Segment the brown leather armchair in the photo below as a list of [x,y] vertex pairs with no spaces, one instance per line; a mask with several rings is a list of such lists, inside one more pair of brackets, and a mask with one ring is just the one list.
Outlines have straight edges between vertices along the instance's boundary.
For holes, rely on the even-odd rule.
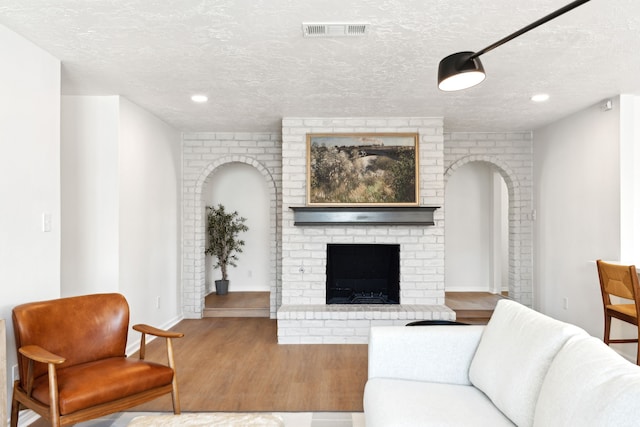
[[[180,407],[172,343],[172,339],[182,337],[182,333],[161,330],[145,325],[136,325],[132,328],[142,333],[139,358],[127,358],[125,354],[129,320],[129,305],[121,294],[94,294],[25,304],[15,307],[12,314],[14,328],[20,377],[14,384],[11,417],[11,427],[17,427],[20,409],[31,409],[50,422],[52,426],[63,426],[73,424],[124,410],[168,393],[172,394],[174,414],[180,414]],[[144,360],[146,334],[166,338],[168,366]]]

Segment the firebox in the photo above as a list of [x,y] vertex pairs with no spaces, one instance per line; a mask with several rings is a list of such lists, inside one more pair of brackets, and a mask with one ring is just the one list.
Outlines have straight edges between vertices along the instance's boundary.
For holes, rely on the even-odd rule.
[[326,304],[399,304],[399,288],[400,276],[399,265],[400,245],[378,244],[327,244],[326,286]]

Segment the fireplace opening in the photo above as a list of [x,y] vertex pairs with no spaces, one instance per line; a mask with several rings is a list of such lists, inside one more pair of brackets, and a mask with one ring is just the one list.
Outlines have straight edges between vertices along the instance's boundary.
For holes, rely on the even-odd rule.
[[399,304],[399,284],[400,278],[399,263],[400,245],[372,244],[327,244],[326,289],[326,304]]

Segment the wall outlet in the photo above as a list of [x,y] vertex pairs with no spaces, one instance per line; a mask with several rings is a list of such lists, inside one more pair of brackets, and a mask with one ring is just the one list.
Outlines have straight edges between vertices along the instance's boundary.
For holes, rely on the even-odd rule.
[[18,366],[17,364],[12,366],[12,383],[19,379],[19,373]]
[[563,300],[563,308],[564,310],[568,310],[569,306],[569,301],[568,297],[564,297]]
[[42,231],[45,232],[51,232],[52,230],[52,214],[49,212],[43,212],[42,215]]

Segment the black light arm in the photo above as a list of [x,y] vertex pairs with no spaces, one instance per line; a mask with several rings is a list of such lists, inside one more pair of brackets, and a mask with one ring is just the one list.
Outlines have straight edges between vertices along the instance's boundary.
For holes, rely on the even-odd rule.
[[525,27],[481,50],[476,52],[459,52],[448,56],[440,61],[438,73],[438,85],[441,90],[446,91],[452,91],[465,89],[480,83],[484,80],[485,76],[484,69],[479,57],[485,53],[569,11],[591,0],[577,0],[544,17]]
[[556,18],[573,9],[591,0],[576,0],[569,4],[544,17],[509,35],[487,47],[473,54],[469,59],[472,59],[492,50],[501,45],[551,20]]

